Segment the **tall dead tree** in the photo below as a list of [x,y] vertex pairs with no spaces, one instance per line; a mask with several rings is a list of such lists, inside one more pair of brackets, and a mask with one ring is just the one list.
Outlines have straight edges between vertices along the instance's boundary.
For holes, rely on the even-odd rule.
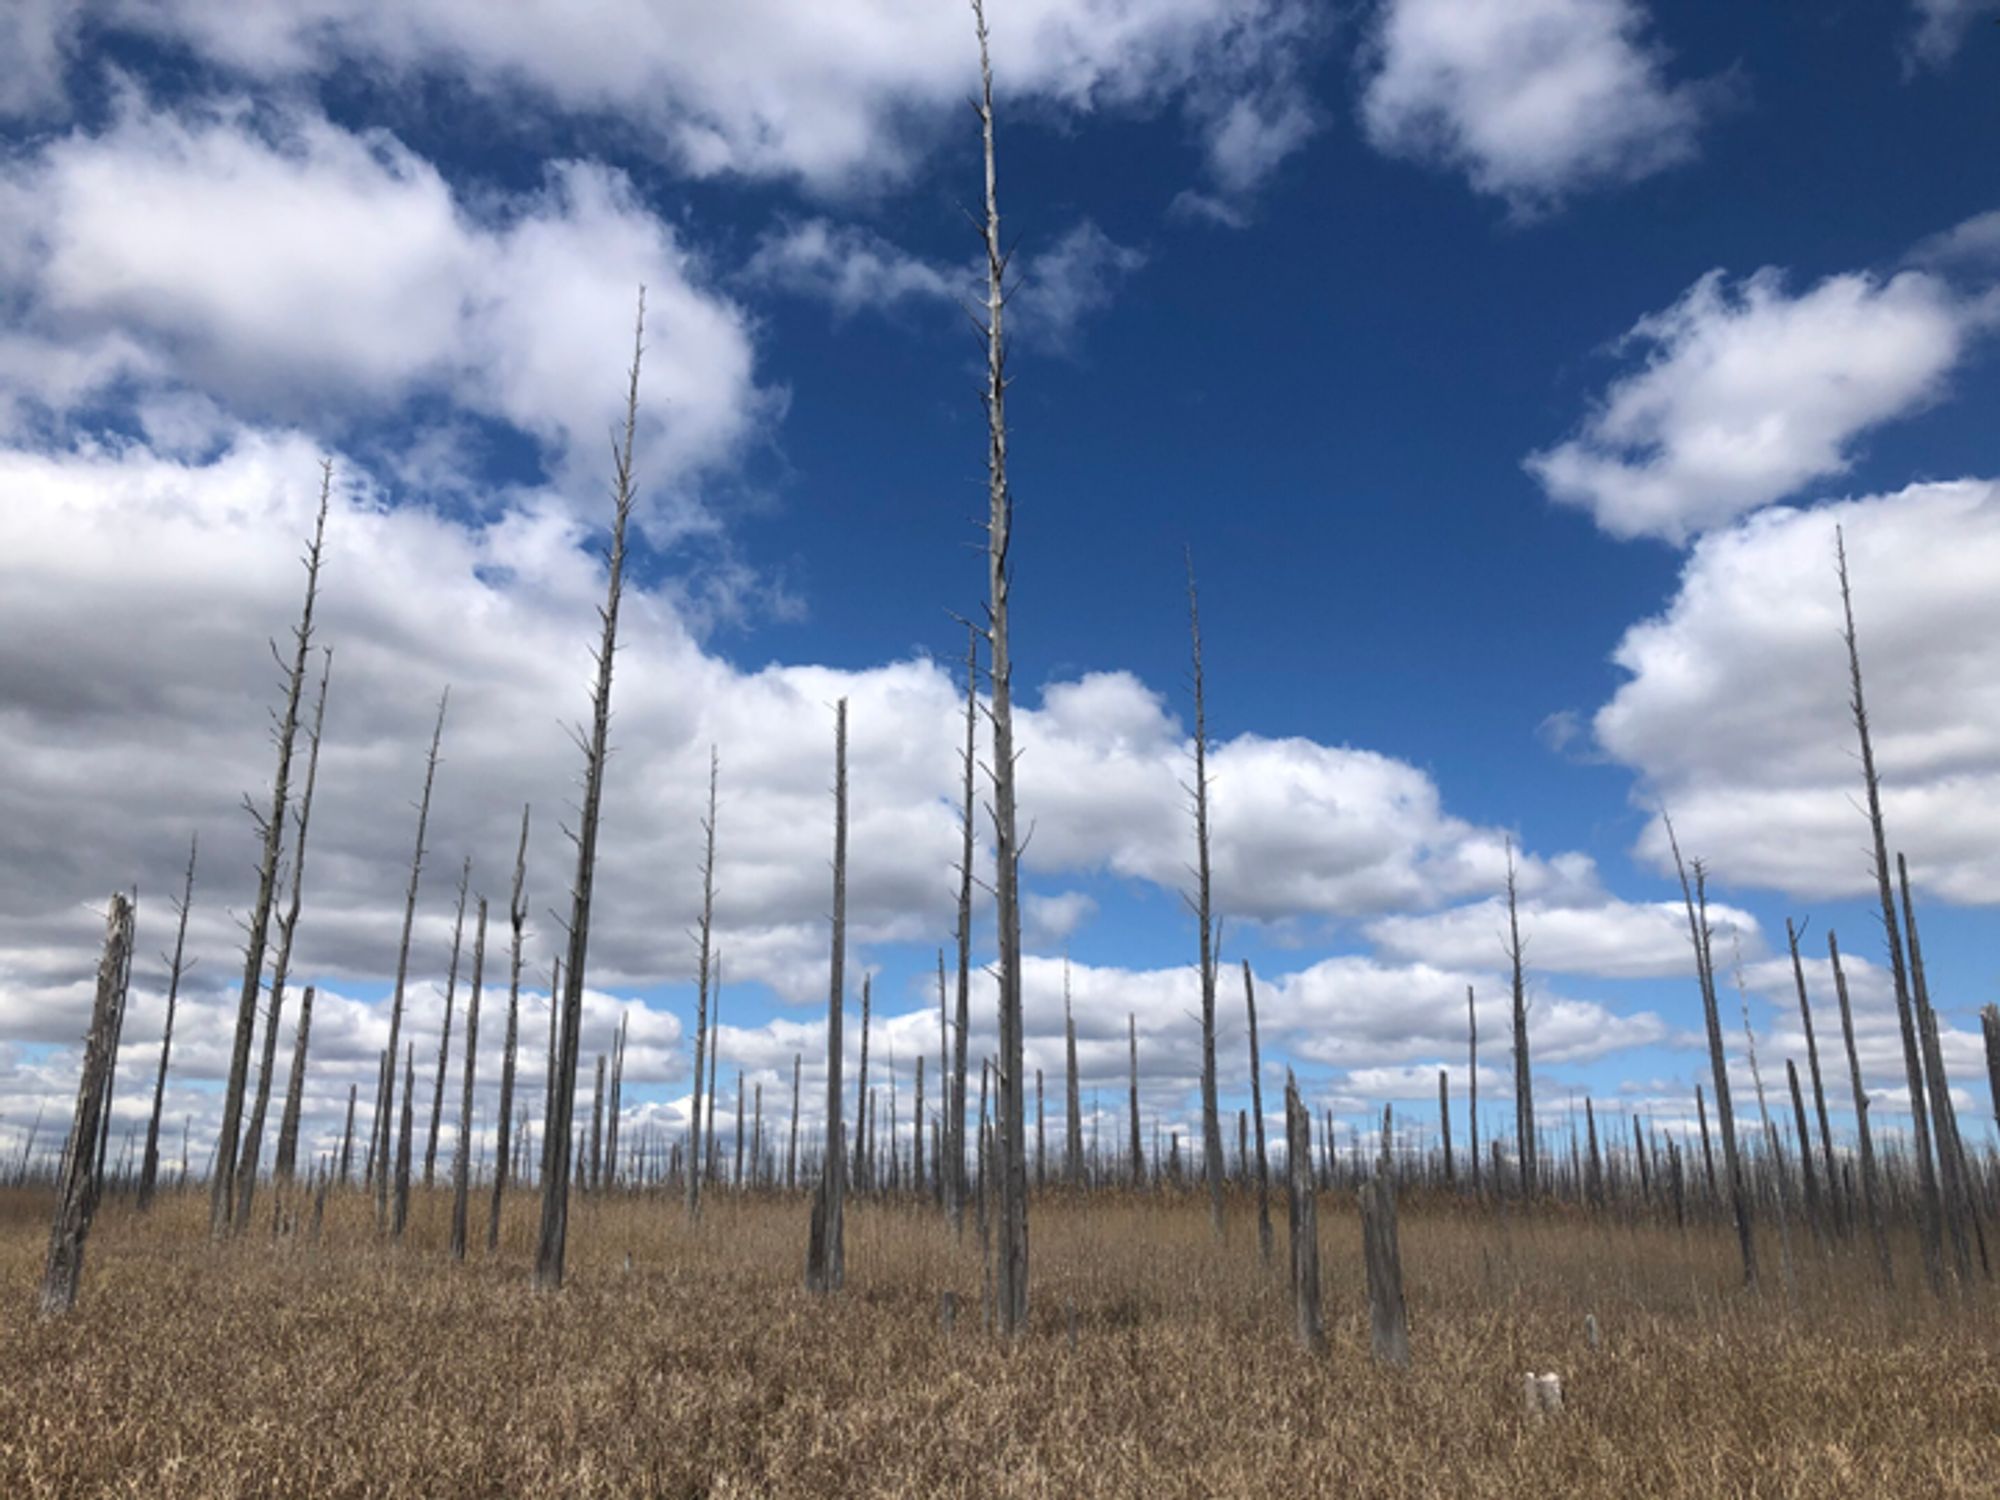
[[795,1053],[791,1119],[786,1160],[786,1188],[789,1192],[796,1187],[802,1074],[802,1054]]
[[169,963],[169,987],[155,1090],[142,1164],[137,1206],[142,1213],[151,1205],[157,1183],[159,1134],[180,984],[189,966],[185,960],[185,940],[198,848],[197,835],[190,838],[190,852],[181,895],[175,906],[177,917],[176,939]]
[[427,1189],[432,1186],[442,1117],[442,1104],[447,1084],[448,1063],[462,946],[462,942],[472,860],[469,854],[463,861],[457,901],[433,1096],[423,1167],[423,1184]]
[[703,823],[704,851],[702,866],[703,905],[697,936],[698,1009],[694,1066],[694,1085],[688,1135],[689,1168],[684,1186],[686,1211],[691,1218],[699,1216],[702,1173],[694,1165],[702,1160],[702,1106],[703,1073],[707,1037],[714,892],[716,808],[719,773],[719,750],[712,744],[707,810]]
[[[110,1030],[110,1069],[95,1150],[95,1171],[101,1181],[104,1175],[116,1078],[116,1069],[129,1000],[131,973],[137,940],[127,946],[125,965],[119,979]],[[138,892],[135,884],[130,893],[131,914],[135,932],[138,908]],[[128,1131],[127,1152],[129,1156],[130,1140]]]
[[861,1123],[867,1118],[869,1044],[871,1021],[872,976],[864,972],[861,1005],[861,1016],[856,1108],[856,1124],[851,1181],[857,1191],[866,1192],[871,1188],[868,1143]]
[[630,1012],[620,1017],[620,1024],[614,1038],[606,1133],[606,1169],[607,1185],[615,1185],[618,1173],[617,1168],[620,1131],[624,1061],[629,1031]]
[[261,841],[256,893],[247,927],[244,970],[210,1188],[210,1232],[219,1237],[232,1225],[237,1157],[251,1049],[286,828],[293,753],[313,635],[325,526],[330,503],[332,466],[323,464],[321,489],[312,537],[305,554],[306,590],[299,622],[293,629],[293,653],[285,674],[282,709],[276,717],[277,764],[268,811],[259,812],[245,799]]
[[599,612],[603,632],[595,655],[596,679],[591,696],[592,722],[587,734],[579,728],[575,737],[585,757],[584,798],[574,839],[577,852],[576,876],[572,886],[565,987],[549,1138],[535,1278],[538,1288],[555,1291],[562,1285],[567,1235],[570,1166],[567,1148],[573,1114],[578,1050],[597,845],[607,755],[612,678],[625,561],[627,528],[635,497],[633,458],[643,340],[645,298],[640,290],[622,438],[615,451],[614,515],[608,559],[607,600]]
[[1989,1090],[1993,1106],[1996,1126],[2000,1126],[2000,1005],[1989,1003],[1981,1009],[1982,1031],[1989,1078]]
[[1477,1059],[1478,1037],[1474,991],[1473,986],[1467,985],[1468,1044],[1468,1127],[1469,1139],[1468,1150],[1472,1188],[1475,1195],[1480,1192],[1481,1178],[1481,1157],[1478,1126],[1477,1098],[1478,1094],[1478,1066]]
[[1069,962],[1065,957],[1064,974],[1064,991],[1066,1046],[1066,1121],[1065,1179],[1073,1186],[1081,1184],[1084,1178],[1083,1144],[1080,1087],[1076,1033],[1071,994]]
[[[1813,1090],[1821,1148],[1821,1164],[1827,1187],[1827,1199],[1837,1229],[1844,1231],[1846,1215],[1832,1145],[1829,1113],[1824,1090],[1814,1027],[1799,947],[1799,934],[1789,916],[1785,922],[1808,1058],[1808,1069]],[[1810,1157],[1810,1142],[1802,1134],[1800,1143],[1802,1155]]]
[[396,1150],[393,1187],[392,1238],[399,1242],[407,1226],[410,1202],[413,1128],[414,1055],[413,1044],[406,1044],[406,1065],[400,1115],[400,1126],[396,1136]]
[[1213,926],[1205,705],[1205,684],[1197,591],[1190,550],[1187,555],[1188,592],[1195,719],[1193,747],[1194,783],[1184,788],[1190,796],[1196,832],[1196,892],[1189,902],[1197,919],[1200,978],[1202,1054],[1201,1095],[1203,1138],[1203,1169],[1208,1191],[1211,1227],[1218,1236],[1224,1231],[1223,1201],[1224,1157],[1219,1115],[1215,1034],[1216,1012],[1216,961]]
[[400,1039],[410,948],[424,855],[427,825],[449,695],[448,685],[440,696],[433,735],[426,758],[426,770],[418,810],[415,845],[410,872],[391,999],[390,1024],[383,1089],[379,1099],[377,1135],[379,1158],[374,1167],[378,1228],[388,1228],[390,1212],[392,1131],[396,1102],[396,1076],[393,1063]]
[[1136,1014],[1128,1012],[1129,1082],[1128,1115],[1130,1171],[1131,1185],[1135,1188],[1143,1186],[1146,1178],[1146,1165],[1143,1152],[1140,1112],[1138,1054],[1136,1034]]
[[43,1317],[64,1314],[74,1307],[81,1276],[85,1243],[101,1192],[102,1171],[95,1145],[110,1102],[114,1056],[112,1036],[119,999],[132,958],[133,910],[123,893],[113,893],[108,913],[106,937],[98,968],[94,1004],[80,1072],[76,1110],[57,1180],[57,1198],[38,1302]]
[[999,1068],[998,1152],[999,1224],[995,1289],[998,1330],[1011,1338],[1025,1331],[1028,1312],[1029,1241],[1024,1098],[1024,1060],[1015,753],[1011,707],[1010,572],[1012,502],[1007,473],[1006,374],[1003,319],[1008,256],[1003,243],[998,203],[992,75],[984,0],[971,0],[980,52],[981,91],[975,107],[981,124],[985,172],[985,215],[979,229],[986,260],[985,336],[987,360],[983,402],[987,413],[989,486],[987,639],[992,689],[991,816],[995,837]]
[[525,804],[509,908],[510,931],[509,992],[497,1126],[495,1168],[491,1194],[486,1243],[489,1254],[498,1248],[501,1212],[511,1164],[513,1136],[513,1099],[517,1064],[520,987],[526,914],[525,880],[531,809]]
[[706,1102],[704,1170],[712,1181],[719,1173],[715,1110],[719,1093],[717,1085],[720,1046],[719,1033],[722,981],[722,955],[717,951],[713,963],[708,1053],[709,1063]]
[[478,900],[472,976],[465,1021],[464,1057],[460,1111],[453,1163],[453,1202],[450,1248],[451,1259],[463,1261],[467,1249],[472,1146],[472,1130],[479,1015],[482,994],[488,913],[488,903],[483,896]]
[[279,1181],[289,1184],[294,1178],[313,1010],[316,987],[308,984],[302,994],[299,1017],[295,1030],[295,1042],[276,1150],[275,1170]]
[[1515,1093],[1520,1186],[1523,1197],[1532,1199],[1536,1185],[1537,1153],[1524,967],[1524,944],[1519,930],[1516,872],[1511,839],[1507,846],[1506,898],[1508,911],[1508,937],[1507,952],[1511,967],[1511,981]]
[[1866,707],[1843,532],[1836,527],[1837,568],[1850,677],[1850,713],[1859,741],[1884,937],[1888,949],[1904,1057],[1920,1195],[1920,1228],[1926,1273],[1933,1290],[1942,1295],[1944,1283],[1942,1251],[1942,1205],[1932,1151],[1923,1074],[1891,878],[1878,775]]
[[269,987],[270,998],[254,1103],[237,1160],[238,1185],[237,1226],[248,1223],[258,1175],[262,1142],[275,1071],[278,1035],[302,902],[302,886],[332,657],[330,648],[325,653],[314,718],[310,731],[307,773],[297,813],[287,909],[276,917],[279,939]]
[[1250,963],[1246,958],[1242,963],[1246,1005],[1252,1108],[1255,1124],[1256,1171],[1257,1177],[1259,1243],[1261,1258],[1268,1265],[1271,1259],[1273,1235],[1269,1211],[1269,1184],[1265,1126],[1261,1089],[1261,1066],[1254,983]]
[[350,1082],[350,1088],[338,1167],[338,1176],[341,1187],[345,1188],[350,1181],[355,1118],[358,1095],[358,1085]]
[[1943,1216],[1950,1235],[1956,1271],[1962,1281],[1968,1281],[1971,1274],[1973,1211],[1945,1066],[1925,976],[1919,935],[1905,858],[1900,852],[1896,856],[1912,996],[1926,1076],[1941,1179]]
[[977,630],[969,630],[966,667],[965,741],[962,756],[961,849],[956,923],[957,965],[952,1053],[948,1087],[945,1149],[948,1168],[945,1198],[954,1234],[962,1234],[968,1185],[965,1146],[970,988],[971,932],[974,843],[978,646]]
[[1316,1192],[1312,1166],[1312,1120],[1298,1093],[1295,1079],[1288,1068],[1286,1086],[1288,1219],[1291,1281],[1296,1333],[1300,1343],[1313,1353],[1323,1352],[1326,1345],[1321,1308]]
[[845,1163],[842,1127],[842,1030],[844,990],[847,823],[847,699],[836,704],[835,838],[834,843],[824,1161],[811,1212],[806,1273],[807,1289],[819,1293],[838,1291],[844,1283],[844,1191]]
[[1375,1362],[1403,1368],[1411,1362],[1400,1256],[1394,1183],[1388,1149],[1390,1134],[1388,1111],[1385,1107],[1383,1131],[1384,1152],[1375,1172],[1360,1190],[1360,1216],[1371,1319],[1371,1350]]
[[[261,1137],[262,1106],[268,1095],[268,1082],[283,978],[289,973],[295,933],[300,914],[307,825],[314,796],[329,675],[333,654],[330,648],[326,652],[312,732],[306,784],[302,795],[288,909],[281,921],[280,954],[272,985],[271,1035],[267,1037],[265,1075],[259,1086],[259,1107],[254,1116],[256,1127],[249,1148],[249,1178],[242,1195],[243,1219],[247,1217]],[[316,988],[310,985],[303,990],[285,1102],[282,1110],[275,1166],[280,1181],[290,1183],[295,1174],[297,1142]]]
[[1710,927],[1706,916],[1705,872],[1697,859],[1691,884],[1670,818],[1662,814],[1681,885],[1698,973],[1727,1178],[1746,1286],[1756,1284],[1757,1272],[1750,1205],[1739,1154],[1713,968]]

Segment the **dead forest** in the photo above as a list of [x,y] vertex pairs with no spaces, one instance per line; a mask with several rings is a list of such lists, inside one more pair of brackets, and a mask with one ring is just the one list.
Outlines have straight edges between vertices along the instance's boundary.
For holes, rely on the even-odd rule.
[[[940,934],[935,1055],[869,1058],[870,981],[847,968],[848,703],[827,715],[827,1053],[794,1058],[789,1093],[718,1077],[722,969],[713,916],[726,748],[711,753],[706,819],[687,836],[702,871],[686,1129],[641,1122],[625,1100],[626,1036],[585,1034],[599,827],[620,816],[614,709],[628,530],[643,478],[645,295],[640,291],[611,466],[601,606],[575,738],[581,792],[566,816],[524,807],[504,890],[479,894],[467,863],[440,871],[426,827],[451,736],[449,689],[410,761],[415,813],[399,947],[373,1092],[351,1087],[337,1138],[302,1127],[316,989],[293,971],[326,706],[341,681],[316,617],[324,562],[340,553],[324,471],[296,619],[280,638],[272,779],[245,804],[254,861],[219,1133],[203,1141],[163,1117],[189,921],[212,856],[191,845],[181,888],[146,920],[172,935],[165,1034],[135,1038],[123,1026],[140,916],[130,895],[109,896],[72,1116],[37,1124],[0,1184],[0,1490],[8,1494],[859,1494],[1527,1494],[1993,1494],[2000,1160],[1954,1099],[1919,938],[1924,905],[1884,815],[1853,596],[1868,586],[1838,550],[1824,575],[1843,605],[1856,798],[1878,888],[1880,928],[1850,935],[1787,924],[1806,1065],[1762,1071],[1710,918],[1710,868],[1673,845],[1709,1059],[1694,1126],[1535,1098],[1528,991],[1533,939],[1507,879],[1510,1030],[1483,1038],[1466,994],[1467,1100],[1439,1073],[1436,1117],[1345,1123],[1260,1058],[1253,968],[1226,960],[1213,880],[1201,615],[1192,554],[1186,576],[1193,719],[1185,834],[1201,1039],[1198,1126],[1185,1132],[1141,1113],[1147,1038],[1131,1016],[1126,1096],[1085,1102],[1072,1013],[1062,1078],[1024,1065],[1007,394],[1009,267],[986,18],[972,3],[981,60],[980,331],[987,444],[983,595],[965,637],[955,930]],[[1887,965],[1901,1040],[1908,1129],[1871,1122],[1842,955],[1859,952]],[[454,930],[436,1055],[404,1038],[417,912],[444,901]],[[146,1129],[115,1141],[110,1106],[121,1046],[160,1045]],[[532,871],[561,869],[560,943],[552,977],[524,973]],[[991,952],[998,1046],[974,1051],[973,978]],[[476,1117],[480,1036],[505,1036],[496,1113]],[[2000,1006],[1983,1010],[1988,1077],[1973,1081],[2000,1121]],[[1482,1043],[1513,1080],[1506,1119],[1477,1098]],[[523,1026],[522,988],[548,981],[555,1001],[546,1037]],[[974,932],[975,893],[990,895],[992,934]],[[1833,992],[1807,983],[1823,951]],[[860,1020],[853,1077],[843,1029]]]

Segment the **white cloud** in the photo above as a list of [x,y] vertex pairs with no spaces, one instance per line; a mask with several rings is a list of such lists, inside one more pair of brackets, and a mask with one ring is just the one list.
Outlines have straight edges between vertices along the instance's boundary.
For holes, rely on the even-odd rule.
[[15,160],[0,181],[11,227],[0,233],[0,284],[26,313],[0,342],[0,375],[9,376],[17,426],[30,407],[61,413],[122,377],[189,386],[253,417],[368,416],[430,394],[536,437],[560,473],[575,454],[594,466],[618,412],[637,287],[648,287],[647,446],[658,520],[693,479],[732,460],[773,399],[756,384],[747,315],[715,288],[676,232],[641,205],[623,177],[595,164],[556,163],[539,193],[474,206],[453,192],[433,166],[384,132],[349,133],[312,114],[225,103],[171,115],[126,94],[102,133],[73,132]]
[[1943,67],[1953,59],[1973,24],[2000,11],[2000,0],[1912,0],[1918,23],[1909,43],[1911,56],[1915,62],[1931,67]]
[[1642,318],[1621,343],[1644,354],[1643,366],[1615,380],[1574,438],[1529,458],[1528,467],[1555,500],[1588,510],[1602,528],[1619,537],[1654,536],[1678,543],[1846,469],[1861,435],[1934,402],[1974,334],[1990,321],[1991,309],[1928,272],[1909,270],[1884,280],[1865,273],[1837,274],[1794,296],[1778,271],[1767,268],[1732,286],[1719,270],[1705,275],[1671,308]]
[[1382,0],[1364,53],[1363,125],[1378,150],[1462,169],[1477,190],[1504,198],[1519,211],[1540,211],[1579,190],[1636,180],[1693,158],[1706,100],[1703,88],[1668,81],[1663,51],[1647,39],[1648,13],[1631,0]]
[[[1526,900],[1518,907],[1525,962],[1531,971],[1610,978],[1683,977],[1692,972],[1693,961],[1685,910],[1680,902],[1631,903],[1605,898],[1585,906]],[[1504,961],[1507,926],[1505,899],[1495,897],[1431,914],[1390,916],[1370,923],[1368,937],[1385,956],[1458,967],[1494,966]],[[1762,944],[1756,919],[1745,912],[1712,902],[1709,908],[1710,924],[1722,942],[1737,934],[1755,954]]]
[[29,116],[61,107],[63,96],[63,58],[79,14],[72,0],[13,0],[0,11],[0,117]]
[[[905,177],[945,129],[966,129],[964,103],[976,81],[976,47],[967,8],[921,0],[861,0],[802,7],[787,0],[742,0],[722,7],[699,0],[618,0],[581,8],[555,0],[526,0],[498,7],[476,0],[439,0],[416,8],[373,0],[298,0],[225,17],[199,0],[108,0],[102,9],[125,24],[184,42],[207,59],[265,81],[328,75],[345,62],[402,75],[453,77],[492,97],[610,119],[637,141],[690,173],[792,177],[825,191]],[[1293,75],[1298,50],[1315,31],[1312,9],[1298,0],[1017,0],[991,18],[995,73],[1006,95],[1063,112],[1150,109],[1178,100],[1203,141],[1216,174],[1232,184],[1269,165],[1299,137],[1289,117],[1303,107]],[[1235,115],[1246,100],[1262,126],[1253,133]]]
[[[1800,511],[1773,508],[1699,540],[1688,556],[1678,592],[1662,614],[1629,629],[1613,658],[1629,678],[1597,713],[1593,727],[1603,750],[1641,773],[1640,801],[1671,811],[1685,851],[1706,856],[1722,881],[1815,896],[1859,896],[1873,887],[1851,721],[1834,560],[1834,527],[1845,527],[1871,721],[1892,850],[1906,849],[1921,891],[1961,902],[2000,902],[2000,654],[2000,591],[2000,484],[1966,479]],[[1639,842],[1640,854],[1667,867],[1664,833],[1654,819]]]

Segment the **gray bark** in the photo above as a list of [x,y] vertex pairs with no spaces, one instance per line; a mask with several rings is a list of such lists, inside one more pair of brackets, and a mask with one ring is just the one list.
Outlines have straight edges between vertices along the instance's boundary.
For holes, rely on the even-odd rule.
[[1245,991],[1253,1117],[1255,1121],[1255,1136],[1259,1239],[1260,1254],[1266,1266],[1270,1263],[1273,1245],[1273,1234],[1269,1210],[1269,1183],[1265,1124],[1261,1090],[1261,1063],[1254,983],[1248,959],[1241,962]]
[[279,1180],[289,1184],[294,1178],[310,1037],[312,1012],[316,989],[308,984],[302,994],[300,1012],[295,1032],[295,1046],[287,1083],[286,1100],[282,1111],[275,1166]]
[[198,835],[190,838],[190,852],[181,895],[176,905],[177,932],[169,969],[169,987],[155,1090],[143,1157],[137,1207],[142,1213],[151,1205],[157,1183],[159,1135],[180,984],[188,966],[185,961],[185,941],[198,847]]
[[509,992],[498,1115],[494,1177],[491,1193],[486,1246],[490,1254],[498,1249],[501,1213],[513,1155],[514,1135],[513,1099],[517,1066],[520,987],[526,914],[525,881],[530,819],[530,808],[525,804],[509,909],[510,931]]
[[824,1162],[811,1213],[806,1274],[806,1287],[817,1294],[838,1291],[844,1283],[844,1188],[845,1162],[842,1126],[842,1029],[844,989],[847,822],[847,699],[836,704],[835,840],[834,844]]
[[957,965],[950,1087],[947,1097],[946,1156],[949,1166],[946,1194],[950,1219],[955,1234],[962,1234],[967,1186],[965,1135],[966,1128],[972,897],[974,841],[977,698],[977,632],[969,630],[966,669],[966,708],[965,741],[962,756],[961,856],[956,929]]
[[702,868],[703,902],[697,937],[698,963],[698,1004],[692,1104],[688,1136],[689,1168],[684,1186],[685,1206],[690,1219],[699,1216],[702,1172],[695,1165],[703,1160],[702,1139],[703,1070],[706,1056],[712,949],[716,815],[720,752],[712,744],[707,813],[703,821],[704,849]]
[[1296,1336],[1312,1353],[1324,1352],[1326,1345],[1321,1307],[1316,1191],[1312,1168],[1312,1121],[1298,1094],[1295,1079],[1288,1068],[1286,1086],[1288,1219],[1291,1281]]
[[1146,1178],[1146,1164],[1143,1152],[1140,1111],[1138,1055],[1136,1032],[1136,1015],[1128,1012],[1129,1077],[1128,1118],[1131,1186],[1136,1189],[1144,1185]]
[[1518,924],[1516,876],[1511,841],[1507,845],[1506,895],[1508,911],[1508,955],[1511,967],[1511,982],[1515,1092],[1520,1189],[1524,1198],[1532,1199],[1536,1186],[1537,1153],[1524,969],[1524,947]]
[[1224,1171],[1223,1148],[1219,1117],[1215,1033],[1216,1011],[1216,958],[1214,948],[1206,745],[1205,686],[1197,593],[1190,551],[1187,558],[1189,610],[1195,716],[1193,749],[1194,781],[1189,789],[1196,831],[1196,893],[1191,903],[1197,920],[1200,979],[1202,1055],[1201,1094],[1203,1141],[1203,1171],[1208,1191],[1211,1228],[1219,1236],[1224,1232],[1223,1193]]
[[[1808,1057],[1808,1069],[1813,1091],[1821,1148],[1821,1162],[1828,1204],[1836,1231],[1845,1232],[1850,1215],[1840,1190],[1840,1179],[1833,1152],[1829,1114],[1823,1083],[1815,1032],[1799,948],[1799,935],[1790,917],[1785,921]],[[1801,1155],[1810,1156],[1809,1140],[1801,1135]]]
[[465,1021],[463,1074],[459,1118],[453,1168],[453,1203],[450,1251],[452,1260],[463,1261],[467,1249],[472,1146],[472,1134],[479,1014],[482,995],[488,912],[487,900],[482,896],[478,902],[472,976]]
[[1397,1227],[1396,1201],[1393,1180],[1386,1159],[1360,1191],[1360,1216],[1371,1320],[1371,1351],[1376,1362],[1403,1368],[1411,1362]]
[[442,1115],[442,1103],[446,1092],[449,1054],[455,1007],[455,994],[461,960],[463,931],[472,860],[468,854],[463,863],[458,893],[432,1104],[423,1165],[423,1184],[428,1190],[433,1184]]
[[1076,1034],[1070,987],[1069,963],[1065,958],[1064,987],[1066,1042],[1066,1130],[1065,1176],[1071,1186],[1081,1185],[1084,1177],[1083,1146],[1080,1088]]

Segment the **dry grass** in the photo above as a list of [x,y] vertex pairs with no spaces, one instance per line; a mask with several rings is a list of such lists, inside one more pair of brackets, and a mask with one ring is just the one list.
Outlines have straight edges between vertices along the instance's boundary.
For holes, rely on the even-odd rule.
[[[847,1292],[821,1303],[801,1291],[805,1205],[715,1195],[696,1230],[666,1201],[584,1203],[574,1221],[569,1289],[549,1299],[528,1290],[532,1202],[512,1203],[502,1257],[454,1268],[445,1258],[450,1198],[440,1192],[415,1206],[411,1242],[398,1252],[376,1246],[370,1205],[356,1194],[329,1205],[324,1242],[206,1244],[204,1197],[167,1198],[149,1219],[108,1208],[91,1243],[80,1310],[62,1323],[36,1322],[32,1294],[47,1231],[43,1200],[0,1194],[0,1495],[739,1496],[1664,1496],[1931,1497],[2000,1495],[1997,1325],[1990,1296],[1944,1310],[1872,1289],[1863,1265],[1815,1264],[1797,1300],[1735,1291],[1725,1236],[1412,1208],[1402,1226],[1416,1365],[1402,1376],[1369,1365],[1357,1222],[1350,1207],[1329,1203],[1322,1219],[1332,1354],[1316,1361],[1293,1348],[1279,1276],[1260,1273],[1250,1219],[1219,1249],[1195,1200],[1037,1201],[1033,1336],[1010,1350],[981,1334],[975,1238],[959,1248],[930,1212],[859,1204],[850,1217]],[[1519,1413],[1519,1373],[1530,1367],[1564,1372],[1570,1409],[1534,1424]],[[940,1332],[939,1294],[951,1289],[964,1305],[954,1337]],[[1580,1326],[1595,1312],[1605,1347],[1587,1351]]]

